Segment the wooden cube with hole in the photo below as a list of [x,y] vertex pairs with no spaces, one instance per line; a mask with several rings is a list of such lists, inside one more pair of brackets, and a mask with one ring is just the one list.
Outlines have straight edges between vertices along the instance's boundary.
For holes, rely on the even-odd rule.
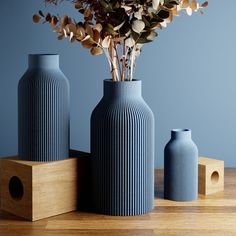
[[76,210],[80,205],[84,205],[88,194],[88,186],[90,159],[89,155],[81,152],[73,151],[68,159],[60,161],[48,162],[34,162],[17,160],[17,157],[0,159],[0,183],[1,189],[0,193],[1,199],[1,208],[4,210],[29,220],[33,221],[68,212]]
[[224,190],[224,161],[205,157],[199,157],[198,164],[198,190],[199,194],[202,194],[207,195],[219,192]]

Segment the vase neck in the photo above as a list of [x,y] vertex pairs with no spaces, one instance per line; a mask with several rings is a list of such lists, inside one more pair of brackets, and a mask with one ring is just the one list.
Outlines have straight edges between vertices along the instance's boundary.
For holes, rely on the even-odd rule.
[[28,56],[28,60],[29,68],[48,68],[55,69],[59,68],[59,55],[55,54],[31,54]]
[[174,139],[191,139],[191,130],[189,129],[174,129],[172,130],[171,131],[171,138]]
[[135,98],[140,97],[142,96],[141,91],[141,82],[140,80],[126,81],[120,81],[104,80],[104,97],[107,98]]

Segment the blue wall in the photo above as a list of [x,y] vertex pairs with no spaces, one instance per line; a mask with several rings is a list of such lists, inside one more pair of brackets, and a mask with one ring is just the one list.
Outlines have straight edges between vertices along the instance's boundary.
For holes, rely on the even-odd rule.
[[[138,61],[138,66],[136,70],[136,78],[143,80],[143,96],[154,112],[156,119],[156,165],[161,166],[163,162],[163,149],[170,136],[170,128],[187,127],[193,129],[193,138],[199,148],[200,154],[217,158],[224,159],[226,166],[236,166],[236,140],[235,136],[236,126],[236,29],[235,0],[227,0],[227,10],[221,1],[213,0],[205,11],[204,15],[196,14],[191,17],[184,16],[176,18],[174,23],[162,31],[154,43],[146,45],[141,56]],[[57,41],[56,34],[52,33],[49,25],[36,25],[31,22],[32,14],[41,9],[45,11],[45,7],[41,0],[33,1],[23,0],[19,1],[2,1],[0,8],[1,33],[0,38],[0,156],[17,154],[17,83],[27,67],[27,53],[59,53],[61,57],[61,68],[70,80],[71,88],[71,147],[86,151],[89,151],[89,127],[91,111],[102,96],[102,80],[109,77],[107,62],[104,56],[94,57],[90,56],[89,51],[82,49],[79,44],[71,44],[67,41]],[[54,7],[47,9],[62,14],[68,13],[73,14],[77,13],[67,4],[63,4],[63,9]]]

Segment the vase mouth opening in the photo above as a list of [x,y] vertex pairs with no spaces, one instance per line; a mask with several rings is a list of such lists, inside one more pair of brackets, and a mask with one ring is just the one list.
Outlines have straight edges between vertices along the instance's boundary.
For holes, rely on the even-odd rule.
[[186,128],[182,129],[184,128],[179,128],[177,129],[172,129],[171,132],[176,133],[182,133],[187,132],[191,132],[191,129]]
[[134,82],[141,82],[141,80],[134,79],[132,80],[124,80],[120,81],[119,79],[119,81],[115,81],[111,79],[106,79],[103,81],[113,83],[120,83],[118,82],[122,83],[123,81],[123,83]]
[[186,128],[179,128],[177,129],[172,129],[171,132],[171,137],[175,139],[176,138],[191,138],[191,130]]
[[42,54],[29,54],[29,56],[59,56],[59,54],[55,54],[51,53],[53,54],[49,53],[44,53]]

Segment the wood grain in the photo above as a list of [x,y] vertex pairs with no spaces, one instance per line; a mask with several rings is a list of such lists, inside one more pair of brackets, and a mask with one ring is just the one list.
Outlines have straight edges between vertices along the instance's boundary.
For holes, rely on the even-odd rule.
[[191,202],[174,202],[163,199],[163,170],[157,170],[156,175],[155,190],[156,194],[155,205],[155,209],[150,213],[145,215],[126,217],[113,217],[106,215],[102,215],[85,212],[73,212],[34,222],[30,222],[24,221],[17,217],[5,212],[0,211],[0,235],[7,236],[25,236],[32,235],[39,236],[43,235],[50,236],[57,235],[61,236],[74,235],[80,235],[87,236],[92,235],[96,236],[100,235],[104,236],[108,235],[113,236],[123,235],[127,236],[166,235],[175,236],[179,235],[196,236],[202,235],[213,236],[231,236],[236,235],[236,169],[225,169],[225,191],[220,193],[205,196],[200,194],[198,200]]
[[[1,173],[0,177],[1,189],[1,208],[16,215],[24,218],[33,221],[68,212],[73,211],[78,209],[78,204],[82,204],[85,198],[88,194],[86,193],[88,177],[87,175],[90,161],[89,157],[79,156],[81,157],[72,157],[65,160],[50,162],[36,162],[8,159],[0,159],[1,167]],[[16,176],[22,184],[23,192],[21,199],[16,198],[11,194],[10,181]],[[12,189],[16,192],[19,185],[15,185]]]
[[210,194],[219,192],[224,190],[224,161],[211,158],[201,157],[199,157],[198,162],[198,190],[199,194],[209,195]]

